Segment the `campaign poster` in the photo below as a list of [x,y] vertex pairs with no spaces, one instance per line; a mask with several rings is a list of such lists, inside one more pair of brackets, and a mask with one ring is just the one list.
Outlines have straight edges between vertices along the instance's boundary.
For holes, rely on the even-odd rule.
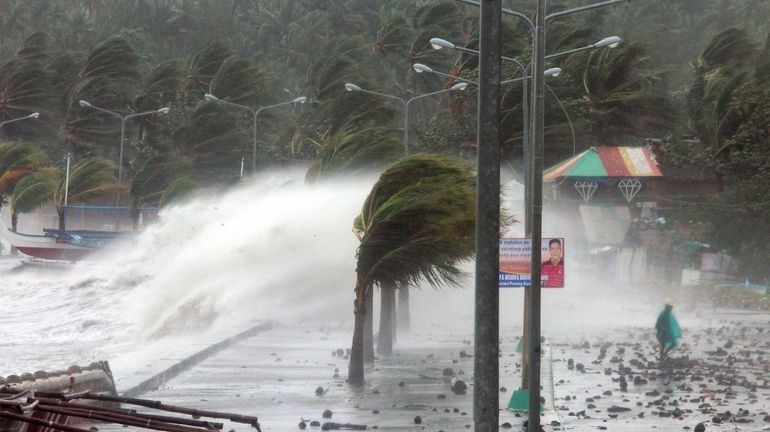
[[[531,239],[521,238],[500,239],[500,257],[499,284],[500,288],[519,287],[527,287],[531,285]],[[565,281],[564,250],[564,238],[543,238],[541,245],[541,287],[546,288],[563,288]]]

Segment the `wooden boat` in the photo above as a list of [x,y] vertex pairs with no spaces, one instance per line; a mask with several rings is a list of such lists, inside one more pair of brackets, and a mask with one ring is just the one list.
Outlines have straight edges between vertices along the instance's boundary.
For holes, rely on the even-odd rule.
[[[51,228],[43,228],[41,234],[26,233],[6,228],[2,235],[11,246],[23,254],[38,259],[56,261],[77,261],[85,259],[93,259],[92,253],[118,240],[127,239],[134,235],[133,224],[130,217],[132,209],[125,207],[116,207],[100,205],[71,205],[64,208],[67,229],[63,230]],[[153,208],[140,209],[138,230],[156,219],[158,209]]]
[[73,261],[82,260],[97,248],[78,244],[76,241],[84,237],[79,231],[70,232],[63,232],[56,230],[46,230],[44,235],[25,234],[8,229],[3,235],[11,245],[22,254],[32,257],[46,260],[67,261]]
[[[172,432],[207,432],[222,430],[223,423],[199,420],[200,417],[223,419],[250,425],[261,432],[257,417],[237,414],[195,409],[164,404],[159,401],[117,396],[109,365],[105,362],[97,362],[86,368],[72,366],[66,371],[50,373],[39,371],[34,374],[14,375],[0,379],[0,431],[17,432],[92,432],[88,427],[97,422],[105,422],[138,428]],[[158,410],[192,416],[192,419],[151,413],[149,409]],[[132,409],[121,408],[123,404],[143,407],[142,412]]]
[[[44,432],[54,430],[61,430],[73,432],[74,427],[68,425],[74,422],[72,417],[61,411],[46,409],[40,397],[52,394],[66,394],[90,393],[106,396],[117,396],[113,377],[107,362],[95,362],[86,367],[72,366],[65,371],[27,373],[20,375],[11,375],[5,378],[0,378],[0,430],[19,432]],[[100,402],[92,405],[108,408],[106,404]]]

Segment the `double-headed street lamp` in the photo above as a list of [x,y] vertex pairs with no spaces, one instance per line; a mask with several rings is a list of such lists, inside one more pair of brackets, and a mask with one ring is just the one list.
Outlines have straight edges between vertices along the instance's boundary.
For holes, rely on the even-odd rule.
[[378,96],[398,101],[404,105],[403,141],[404,149],[404,157],[409,156],[409,107],[412,102],[419,99],[427,97],[452,91],[461,91],[465,90],[468,84],[474,84],[471,82],[461,82],[449,88],[415,96],[409,99],[404,99],[400,97],[386,94],[366,89],[364,89],[357,85],[352,83],[346,83],[344,86],[347,91],[352,92],[359,92]]
[[[583,51],[591,51],[606,47],[613,48],[617,47],[621,40],[618,36],[608,36],[593,44],[582,47],[556,53],[545,56],[548,60],[566,56]],[[524,144],[525,161],[529,155],[529,106],[528,83],[524,81],[521,88],[522,96],[521,104],[522,108],[524,128],[522,140]],[[478,56],[479,52],[474,49],[458,46],[445,39],[437,38],[431,38],[430,45],[436,50],[446,48]],[[526,66],[518,60],[512,57],[501,56],[500,58],[504,61],[512,63],[518,66],[522,76],[529,76],[529,64]],[[559,68],[545,69],[544,76],[550,76],[549,72]],[[420,69],[431,69],[426,66],[420,64]],[[505,84],[512,81],[504,81],[499,84]],[[415,71],[422,72],[417,67],[415,66]]]
[[0,127],[1,129],[4,125],[24,120],[29,119],[35,119],[39,118],[40,114],[38,112],[34,112],[30,114],[29,115],[13,119],[0,122]]
[[501,20],[503,14],[515,16],[524,20],[533,36],[532,69],[533,98],[530,142],[532,149],[529,160],[530,172],[525,181],[531,188],[532,199],[527,204],[529,218],[532,222],[532,242],[530,304],[526,315],[531,319],[527,333],[531,342],[526,350],[532,367],[529,374],[528,432],[540,431],[540,308],[541,292],[540,246],[542,235],[542,187],[544,124],[544,102],[545,25],[548,20],[619,3],[625,0],[609,0],[546,15],[546,0],[536,0],[535,22],[525,14],[502,8],[502,0],[455,0],[480,7],[479,22],[479,89],[478,130],[479,144],[477,178],[476,259],[476,283],[474,382],[474,420],[476,430],[480,432],[498,431],[499,380],[499,282],[496,277],[499,269],[499,182],[500,100]]
[[[566,56],[575,53],[588,50],[593,50],[606,47],[616,48],[622,40],[619,36],[610,36],[602,39],[593,44],[553,54],[547,55],[543,58],[547,60]],[[431,38],[430,43],[433,49],[439,50],[445,48],[456,50],[478,56],[479,51],[465,47],[458,46],[451,42],[441,38]],[[519,60],[509,57],[501,56],[501,60],[512,62],[518,65],[522,71],[530,68],[524,66]]]
[[[528,93],[529,83],[525,80],[522,84],[523,140],[525,191],[525,202],[528,207],[531,202],[531,186],[530,174],[532,170],[529,163],[531,158],[529,97]],[[616,48],[622,40],[617,36],[609,36],[602,39],[593,44],[544,56],[545,59],[554,59],[563,57],[583,51],[592,51],[604,48]],[[452,42],[439,38],[430,38],[430,45],[437,50],[446,48],[477,56],[479,55],[479,51],[465,47],[458,46]],[[525,65],[515,58],[500,56],[501,60],[515,64],[519,69],[522,76],[528,75],[531,64]],[[522,370],[522,389],[527,389],[529,384],[527,375],[529,363],[525,353]],[[526,237],[531,237],[531,229],[532,217],[525,215],[524,220]],[[528,346],[529,337],[526,333],[529,327],[529,318],[527,317],[524,324],[524,341],[525,351]],[[525,290],[525,310],[529,309],[531,290]],[[569,120],[566,110],[562,104],[562,109]],[[544,71],[546,77],[551,69]],[[574,133],[573,135],[573,155],[574,153]]]
[[[510,61],[518,65],[522,73],[522,77],[500,82],[501,85],[522,81],[522,99],[523,121],[523,138],[525,153],[528,152],[529,111],[528,104],[528,85],[530,77],[527,68],[517,60],[513,58],[503,57],[504,60]],[[472,81],[434,70],[426,65],[417,62],[413,67],[416,73],[429,73],[452,79],[458,80],[476,85],[479,84]],[[431,43],[434,49],[449,48],[456,48],[452,43],[438,38],[432,38]],[[544,70],[544,76],[549,77],[555,77],[560,75],[563,69],[556,67]],[[478,51],[467,49],[458,49],[472,54],[478,55]],[[521,78],[526,76],[527,79]]]
[[84,100],[80,100],[78,104],[82,107],[89,108],[112,115],[121,119],[121,134],[119,151],[118,172],[118,183],[122,185],[123,181],[123,162],[124,146],[126,121],[132,118],[156,114],[165,114],[170,111],[170,107],[165,107],[155,110],[125,115],[102,108],[96,106]]
[[[522,86],[523,135],[523,140],[525,175],[527,179],[529,174],[528,163],[530,156],[530,131],[528,81],[523,81]],[[544,56],[544,58],[549,60],[564,57],[576,53],[584,51],[592,51],[603,48],[616,48],[622,40],[619,36],[609,36],[602,39],[593,44],[556,53]],[[430,38],[430,44],[434,49],[439,50],[446,48],[477,56],[479,55],[479,51],[465,47],[459,46],[449,41],[439,38]],[[518,60],[512,57],[500,56],[501,60],[507,62],[515,64],[519,69],[522,76],[529,75],[529,71],[531,64],[524,65]],[[530,217],[525,217],[525,231],[527,236],[531,234]],[[526,185],[526,201],[529,202],[530,196],[530,184],[525,181]],[[546,69],[543,76],[549,76],[549,72],[556,68]],[[420,69],[431,69],[426,66],[420,65]],[[500,84],[505,84],[511,81],[504,81]]]
[[[416,63],[412,65],[416,73],[428,73],[460,81],[464,84],[469,84],[478,85],[478,83],[474,81],[459,77],[443,72],[437,71],[421,63]],[[561,75],[562,69],[558,67],[554,67],[544,71],[544,77],[555,77]],[[525,81],[532,77],[528,75],[525,77],[520,77],[500,82],[502,84],[507,84],[519,82],[527,82]]]
[[291,104],[303,104],[307,101],[307,97],[303,96],[297,97],[291,100],[254,109],[250,107],[225,100],[219,98],[211,94],[208,93],[204,95],[206,101],[216,102],[242,109],[246,110],[252,113],[253,119],[253,144],[252,167],[252,174],[256,173],[257,140],[258,115],[261,111],[278,107]]

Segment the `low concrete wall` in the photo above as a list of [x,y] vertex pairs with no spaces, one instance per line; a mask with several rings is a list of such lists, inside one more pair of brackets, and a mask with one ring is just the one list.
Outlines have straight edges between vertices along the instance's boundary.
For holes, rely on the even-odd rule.
[[135,397],[158,387],[169,381],[180,373],[194,366],[209,357],[225,349],[243,339],[251,337],[265,330],[269,330],[273,327],[273,323],[269,321],[253,327],[208,347],[196,353],[191,355],[170,367],[135,386],[122,392],[122,396],[129,397]]

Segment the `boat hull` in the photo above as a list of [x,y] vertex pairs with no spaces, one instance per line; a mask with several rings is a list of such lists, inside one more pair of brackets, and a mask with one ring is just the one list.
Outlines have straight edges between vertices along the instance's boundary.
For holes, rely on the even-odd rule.
[[5,231],[5,237],[8,242],[21,253],[31,257],[48,260],[67,261],[75,261],[83,259],[93,252],[95,248],[83,247],[60,241],[55,238],[47,236],[23,234],[9,230]]
[[56,248],[28,247],[15,247],[19,252],[25,255],[36,258],[48,260],[65,261],[78,261],[87,257],[93,250],[90,249],[84,250],[60,249]]

